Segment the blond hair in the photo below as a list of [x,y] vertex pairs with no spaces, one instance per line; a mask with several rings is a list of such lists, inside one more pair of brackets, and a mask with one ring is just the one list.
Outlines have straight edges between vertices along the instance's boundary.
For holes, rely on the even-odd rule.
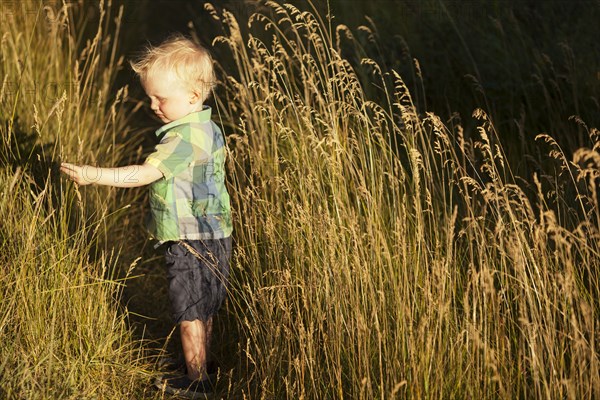
[[180,34],[176,34],[170,37],[159,45],[147,47],[144,53],[136,60],[130,62],[131,67],[143,83],[153,72],[162,71],[171,73],[187,87],[194,92],[201,95],[202,101],[206,100],[216,84],[216,78],[211,55],[207,49]]

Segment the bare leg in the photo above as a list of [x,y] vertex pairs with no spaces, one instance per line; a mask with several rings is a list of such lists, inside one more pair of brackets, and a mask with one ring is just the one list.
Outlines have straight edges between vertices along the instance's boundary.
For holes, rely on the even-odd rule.
[[212,317],[206,322],[198,320],[190,321],[182,321],[180,325],[180,332],[183,351],[188,373],[188,377],[192,380],[201,379],[207,379],[206,366],[208,351],[210,336],[212,329]]

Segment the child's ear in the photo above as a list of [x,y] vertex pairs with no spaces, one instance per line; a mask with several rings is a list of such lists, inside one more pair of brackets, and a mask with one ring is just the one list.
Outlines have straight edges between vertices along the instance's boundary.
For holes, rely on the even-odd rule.
[[190,104],[194,104],[202,101],[202,98],[200,94],[196,91],[192,91],[191,95],[190,96],[190,101],[189,99]]

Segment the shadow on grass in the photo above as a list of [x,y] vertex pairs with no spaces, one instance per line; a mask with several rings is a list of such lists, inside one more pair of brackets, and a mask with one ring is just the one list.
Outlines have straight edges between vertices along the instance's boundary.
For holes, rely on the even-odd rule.
[[[28,173],[30,188],[35,195],[39,195],[43,191],[47,184],[48,180],[51,182],[59,182],[60,174],[60,161],[56,155],[56,142],[51,142],[39,144],[39,137],[36,133],[24,128],[17,117],[12,122],[6,119],[1,122],[4,139],[0,146],[1,150],[0,161],[3,166],[9,166],[15,174],[18,170]],[[53,185],[49,185],[50,192],[52,195],[53,204],[57,206],[61,205],[61,193],[60,186]]]

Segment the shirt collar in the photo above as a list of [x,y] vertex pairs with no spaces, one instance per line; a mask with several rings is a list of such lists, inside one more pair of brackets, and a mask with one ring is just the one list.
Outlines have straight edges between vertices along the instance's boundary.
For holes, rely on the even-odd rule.
[[211,115],[211,107],[205,105],[201,111],[193,112],[181,118],[164,125],[155,132],[156,135],[159,136],[166,131],[175,127],[179,125],[190,123],[205,123],[210,121]]

